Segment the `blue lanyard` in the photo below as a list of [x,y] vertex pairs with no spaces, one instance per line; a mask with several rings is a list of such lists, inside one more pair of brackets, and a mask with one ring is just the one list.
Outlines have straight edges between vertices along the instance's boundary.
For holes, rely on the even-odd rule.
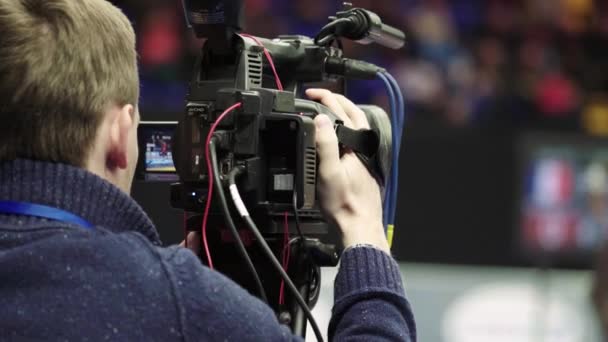
[[48,206],[25,202],[5,201],[0,201],[0,213],[21,215],[39,217],[68,223],[72,223],[83,227],[87,229],[93,229],[94,226],[89,222],[78,216],[69,212],[56,208]]

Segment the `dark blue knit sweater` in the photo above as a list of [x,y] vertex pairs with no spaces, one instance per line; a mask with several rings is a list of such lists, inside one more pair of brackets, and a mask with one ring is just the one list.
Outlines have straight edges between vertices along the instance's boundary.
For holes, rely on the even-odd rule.
[[[97,226],[91,231],[72,224],[19,215],[0,215],[0,340],[109,341],[273,341],[296,340],[287,328],[279,324],[271,309],[224,276],[203,266],[191,251],[179,247],[161,248],[157,232],[149,218],[130,197],[106,181],[81,169],[63,165],[22,160],[0,164],[0,200],[22,201],[52,206],[78,215]],[[374,248],[358,247],[344,252],[335,284],[335,302],[328,335],[335,340],[363,341],[382,340],[415,341],[415,328],[412,313],[405,296],[397,263],[388,255]]]

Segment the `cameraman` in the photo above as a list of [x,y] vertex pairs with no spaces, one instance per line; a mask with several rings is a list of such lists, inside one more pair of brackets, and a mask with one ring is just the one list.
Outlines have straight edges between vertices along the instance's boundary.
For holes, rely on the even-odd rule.
[[[285,326],[280,325],[271,309],[224,276],[203,266],[192,251],[178,246],[163,249],[153,224],[129,194],[138,154],[137,135],[139,86],[134,35],[131,24],[119,10],[104,0],[0,0],[0,221],[0,332],[2,340],[101,340],[128,341],[153,340],[264,341],[297,340]],[[317,117],[317,147],[320,158],[319,191],[324,213],[341,228],[345,249],[335,284],[335,301],[329,331],[330,340],[415,340],[415,327],[396,263],[390,256],[381,221],[380,188],[352,152],[339,159],[336,135],[327,116]],[[369,126],[362,112],[348,100],[324,90],[311,90],[308,95],[332,108],[350,127],[361,128]],[[187,237],[195,245],[196,235]]]

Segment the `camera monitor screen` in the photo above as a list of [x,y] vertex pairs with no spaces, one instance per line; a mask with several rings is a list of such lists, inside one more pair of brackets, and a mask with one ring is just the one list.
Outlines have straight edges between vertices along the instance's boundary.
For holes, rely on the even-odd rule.
[[520,241],[525,251],[537,254],[541,253],[557,255],[563,257],[579,257],[588,258],[608,236],[608,142],[587,138],[566,139],[562,138],[532,139],[523,145],[522,184],[519,213]]
[[139,176],[145,180],[165,180],[172,181],[177,179],[176,170],[173,161],[172,153],[173,143],[173,135],[177,124],[173,122],[141,122],[138,133],[139,139],[140,157]]

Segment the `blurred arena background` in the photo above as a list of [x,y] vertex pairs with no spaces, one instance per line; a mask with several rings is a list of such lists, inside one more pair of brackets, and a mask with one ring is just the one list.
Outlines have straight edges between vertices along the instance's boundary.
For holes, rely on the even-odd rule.
[[[354,6],[367,8],[381,15],[384,21],[407,32],[407,47],[399,51],[344,42],[346,55],[384,66],[398,79],[406,99],[407,122],[400,162],[399,208],[393,252],[402,264],[406,285],[417,316],[421,341],[600,341],[589,299],[595,253],[603,243],[608,227],[608,1],[582,0],[356,0]],[[185,26],[180,0],[128,0],[112,1],[125,11],[136,27],[142,84],[141,112],[144,120],[174,120],[181,111],[194,60],[202,44]],[[246,32],[269,38],[284,34],[314,35],[341,6],[340,1],[314,0],[246,0]],[[179,242],[182,236],[180,213],[169,208],[168,184],[161,182],[137,182],[133,195],[148,210],[167,244]],[[388,109],[386,94],[381,81],[349,82],[348,97],[359,103],[375,103]],[[320,315],[327,314],[331,298],[323,297],[315,311]],[[335,270],[324,270],[328,293]]]

